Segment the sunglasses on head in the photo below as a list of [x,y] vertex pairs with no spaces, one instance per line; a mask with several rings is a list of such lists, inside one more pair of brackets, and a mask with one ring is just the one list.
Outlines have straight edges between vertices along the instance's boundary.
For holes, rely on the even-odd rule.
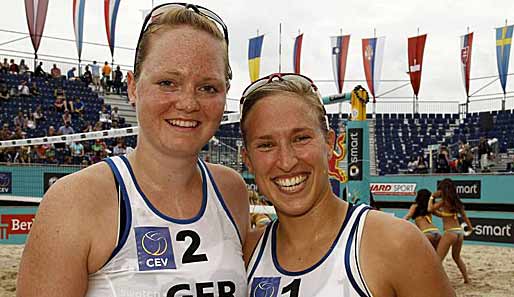
[[144,34],[151,24],[157,20],[159,16],[171,9],[189,9],[202,16],[214,22],[218,27],[223,34],[226,43],[228,48],[229,41],[228,34],[228,30],[226,25],[220,17],[215,13],[209,9],[198,5],[186,3],[177,2],[175,3],[166,3],[155,6],[145,18],[138,40],[136,48],[134,66],[134,74],[136,71],[136,65],[138,54],[139,45],[142,39]]
[[240,109],[242,113],[243,106],[245,101],[248,96],[260,88],[274,81],[287,81],[298,82],[302,84],[307,84],[311,86],[313,92],[317,93],[320,98],[317,86],[314,83],[311,79],[306,76],[300,74],[292,73],[273,73],[273,74],[263,77],[255,81],[247,87],[244,91],[240,100]]

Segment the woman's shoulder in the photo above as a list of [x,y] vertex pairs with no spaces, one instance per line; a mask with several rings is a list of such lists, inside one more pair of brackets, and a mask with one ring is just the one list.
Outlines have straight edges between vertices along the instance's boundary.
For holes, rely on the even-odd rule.
[[110,195],[115,195],[114,178],[111,170],[105,162],[100,162],[69,175],[63,177],[58,180],[51,186],[44,199],[51,199],[62,203],[62,205],[67,205],[70,203],[82,207],[85,212],[90,208],[94,208],[105,203],[105,196]]

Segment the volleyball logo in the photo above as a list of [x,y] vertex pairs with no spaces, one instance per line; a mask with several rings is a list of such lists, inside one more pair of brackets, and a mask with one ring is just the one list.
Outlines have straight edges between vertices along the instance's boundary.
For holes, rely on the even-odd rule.
[[141,271],[168,269],[176,269],[173,250],[172,247],[172,243],[169,229],[166,227],[134,227],[135,234],[139,269]]
[[149,255],[156,256],[160,256],[164,254],[168,248],[168,243],[165,237],[160,234],[159,232],[155,231],[149,231],[142,236],[141,245],[144,251]]
[[257,277],[253,279],[251,288],[251,292],[250,297],[277,297],[280,283],[280,277]]

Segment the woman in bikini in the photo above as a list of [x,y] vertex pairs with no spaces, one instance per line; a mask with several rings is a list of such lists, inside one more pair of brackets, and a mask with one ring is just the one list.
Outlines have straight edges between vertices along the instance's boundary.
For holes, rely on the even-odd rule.
[[413,219],[416,225],[423,233],[429,240],[434,248],[436,249],[441,238],[439,230],[432,222],[432,214],[428,212],[428,204],[431,192],[426,189],[422,189],[417,192],[417,194],[414,205],[413,203],[404,219],[408,220]]
[[[452,257],[457,265],[463,276],[465,283],[470,283],[465,264],[460,256],[465,232],[459,223],[458,217],[459,213],[461,217],[470,229],[472,231],[473,227],[464,210],[464,207],[457,194],[455,184],[449,179],[444,179],[438,186],[438,190],[432,194],[429,200],[428,207],[428,211],[442,218],[443,222],[443,226],[445,231],[436,249],[437,253],[440,257],[441,261],[445,258],[451,246],[452,249]],[[436,202],[435,198],[441,198],[441,200]]]

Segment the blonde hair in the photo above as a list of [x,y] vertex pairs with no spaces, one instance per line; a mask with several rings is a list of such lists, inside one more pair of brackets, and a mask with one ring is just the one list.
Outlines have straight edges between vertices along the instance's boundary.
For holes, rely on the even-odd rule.
[[137,80],[148,51],[150,37],[156,32],[166,27],[171,28],[181,26],[189,26],[193,28],[207,33],[223,44],[224,52],[223,58],[225,63],[225,77],[228,86],[231,77],[231,73],[228,55],[228,46],[222,33],[214,22],[194,11],[184,8],[172,8],[167,10],[153,20],[144,33],[143,33],[137,49],[135,63],[135,71],[134,75],[136,80]]
[[310,109],[315,115],[319,123],[322,132],[325,138],[329,130],[326,114],[325,110],[318,92],[314,91],[312,85],[298,80],[274,80],[258,88],[246,96],[244,100],[243,108],[241,112],[241,117],[240,124],[241,134],[246,145],[247,141],[246,136],[246,122],[248,114],[256,103],[263,98],[274,95],[278,95],[286,93],[296,95],[304,102],[309,105]]

